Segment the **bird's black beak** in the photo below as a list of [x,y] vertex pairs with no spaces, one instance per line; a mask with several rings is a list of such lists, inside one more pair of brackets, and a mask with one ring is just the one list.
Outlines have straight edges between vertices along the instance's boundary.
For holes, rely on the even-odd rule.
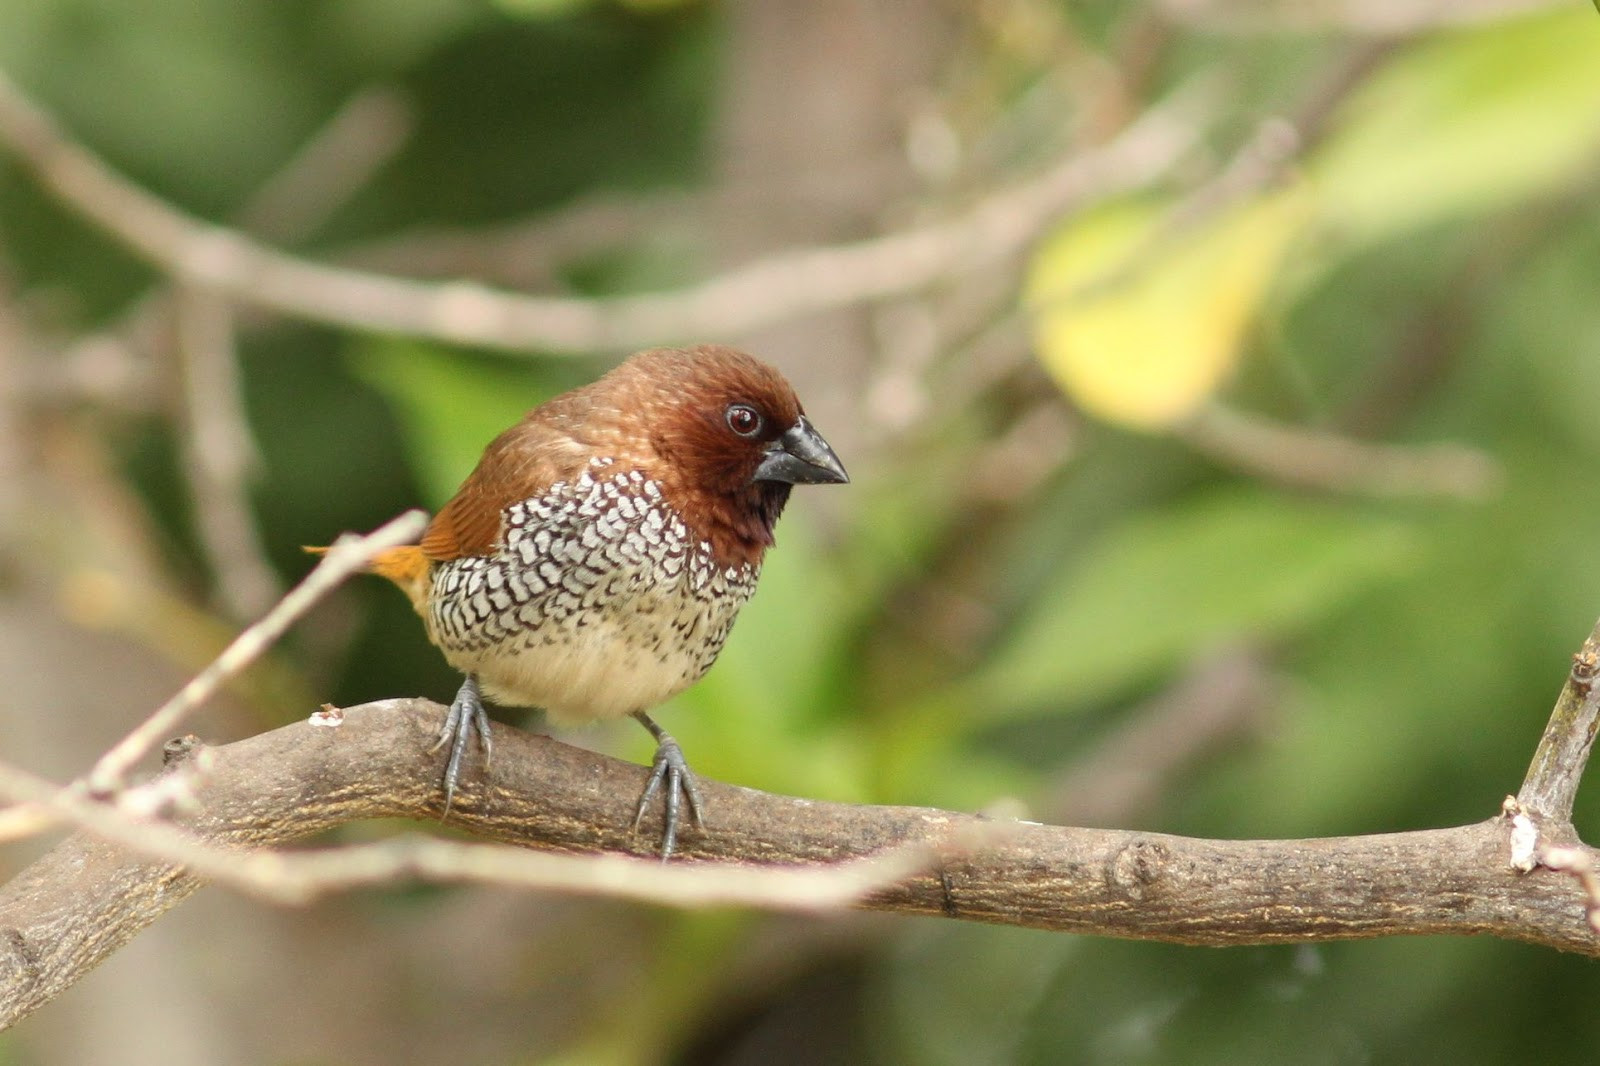
[[840,461],[826,441],[802,415],[797,423],[769,445],[752,479],[800,484],[848,483],[849,478]]

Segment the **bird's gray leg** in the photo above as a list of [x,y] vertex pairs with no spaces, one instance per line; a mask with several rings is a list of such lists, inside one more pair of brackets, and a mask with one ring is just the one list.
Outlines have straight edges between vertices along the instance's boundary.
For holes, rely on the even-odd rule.
[[447,762],[442,777],[442,784],[446,799],[442,819],[448,816],[459,781],[461,761],[475,731],[484,750],[484,763],[487,770],[492,752],[492,745],[488,719],[475,675],[468,674],[452,703],[431,751],[436,751],[448,742],[450,746]]
[[639,799],[633,824],[635,830],[639,827],[648,805],[664,784],[665,816],[660,854],[663,862],[669,859],[675,847],[682,800],[687,797],[691,817],[697,827],[703,827],[701,808],[702,802],[695,778],[688,766],[680,746],[672,737],[644,712],[640,711],[632,714],[655,738],[658,746],[653,762],[651,774]]

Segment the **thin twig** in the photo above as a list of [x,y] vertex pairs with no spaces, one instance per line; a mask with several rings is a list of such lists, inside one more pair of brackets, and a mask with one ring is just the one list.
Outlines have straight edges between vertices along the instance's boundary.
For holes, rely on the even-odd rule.
[[183,408],[187,431],[182,438],[184,463],[194,498],[195,528],[216,579],[220,600],[234,620],[256,616],[272,604],[281,591],[278,578],[268,564],[256,528],[249,497],[249,482],[259,460],[249,429],[240,388],[232,309],[225,299],[197,286],[181,286],[176,293],[177,352],[181,365]]
[[805,314],[915,291],[947,277],[986,269],[1026,248],[1052,218],[1087,200],[1139,187],[1167,172],[1195,143],[1196,131],[1181,102],[1152,110],[1103,147],[1070,156],[1041,175],[981,199],[967,214],[926,227],[843,245],[794,250],[669,293],[595,300],[521,296],[466,282],[434,284],[318,264],[268,248],[233,230],[199,221],[142,190],[71,139],[10,81],[0,75],[0,139],[31,168],[46,189],[163,271],[245,302],[333,325],[421,336],[510,350],[572,353],[639,348],[678,339],[733,335]]
[[1516,800],[1523,810],[1538,819],[1566,823],[1570,820],[1577,792],[1600,722],[1600,630],[1600,620],[1572,659],[1572,666],[1535,753]]
[[935,844],[918,841],[863,858],[817,866],[756,866],[735,862],[665,864],[656,859],[610,854],[580,855],[538,852],[509,845],[464,842],[413,834],[379,842],[300,853],[261,850],[244,855],[224,849],[205,848],[209,869],[193,868],[210,879],[267,900],[282,903],[303,903],[329,893],[409,883],[413,881],[473,883],[616,898],[683,908],[734,906],[812,912],[842,909],[936,864],[968,854],[1002,835],[1003,823],[989,823]]
[[1315,3],[1287,2],[1264,4],[1252,0],[1160,0],[1162,14],[1183,25],[1208,31],[1257,35],[1268,33],[1322,31],[1397,36],[1456,26],[1477,25],[1558,7],[1558,0],[1321,0]]
[[1136,821],[1160,798],[1170,793],[1179,775],[1210,754],[1260,727],[1277,693],[1260,649],[1246,646],[1227,647],[1198,660],[1170,688],[1128,713],[1126,721],[1097,743],[1053,781],[1040,803],[1045,818],[1077,825],[1118,825]]
[[22,839],[64,823],[73,825],[100,838],[121,844],[138,853],[162,859],[189,853],[195,839],[192,834],[165,821],[150,821],[149,806],[136,795],[160,782],[159,792],[169,796],[175,788],[170,778],[164,777],[118,794],[118,803],[108,804],[71,785],[62,787],[21,769],[0,762],[0,795],[15,805],[0,812],[5,831],[0,840]]
[[314,569],[265,616],[240,634],[220,655],[150,717],[99,759],[86,780],[90,793],[108,794],[120,787],[134,764],[176,730],[185,717],[210,697],[224,683],[251,663],[306,611],[341,581],[361,568],[379,551],[417,539],[425,525],[424,513],[411,510],[363,537],[346,536],[338,538]]
[[1540,849],[1538,856],[1539,865],[1554,871],[1568,873],[1574,876],[1582,887],[1585,898],[1585,917],[1591,929],[1600,935],[1600,874],[1597,874],[1593,855],[1588,851],[1579,848],[1566,846],[1552,846]]
[[236,220],[241,228],[280,243],[293,243],[309,237],[395,157],[409,137],[414,123],[409,106],[397,90],[383,87],[360,92],[345,102],[299,150],[253,195]]
[[1206,181],[1192,188],[1168,208],[1143,237],[1084,282],[1052,294],[1034,305],[1035,312],[1059,308],[1123,286],[1155,263],[1177,242],[1233,206],[1251,199],[1282,180],[1292,166],[1325,139],[1339,106],[1395,49],[1391,41],[1358,44],[1338,57],[1288,116],[1269,115],[1258,122],[1251,134]]
[[1391,445],[1367,442],[1323,431],[1280,423],[1212,402],[1176,430],[1176,434],[1194,448],[1229,466],[1288,484],[1381,497],[1441,497],[1480,501],[1496,493],[1503,477],[1499,466],[1492,458],[1476,448],[1458,444]]

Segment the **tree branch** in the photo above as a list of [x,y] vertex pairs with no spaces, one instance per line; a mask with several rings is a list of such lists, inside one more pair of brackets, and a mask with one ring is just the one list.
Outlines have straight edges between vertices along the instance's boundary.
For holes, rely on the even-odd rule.
[[[1585,895],[1572,876],[1542,868],[1520,875],[1508,864],[1510,823],[1503,816],[1457,828],[1371,836],[1277,841],[1205,840],[1150,833],[1004,823],[938,810],[813,802],[705,781],[709,825],[680,842],[685,875],[702,860],[769,865],[838,863],[908,847],[925,849],[917,872],[893,871],[895,882],[862,901],[867,908],[1113,936],[1221,946],[1419,934],[1489,934],[1600,956],[1600,941],[1585,923]],[[346,709],[333,729],[306,722],[208,750],[193,783],[193,814],[183,820],[194,840],[231,849],[278,845],[364,818],[440,818],[437,756],[430,751],[443,708],[424,700],[393,700]],[[101,840],[102,828],[72,836],[0,889],[0,1029],[45,1003],[199,886],[202,878],[174,862],[154,860]],[[632,807],[646,770],[504,726],[496,726],[493,770],[457,796],[450,824],[486,838],[555,851],[652,854],[653,829],[631,832]],[[404,837],[376,877],[370,854],[341,870],[337,850],[309,856],[326,890],[403,877],[528,883],[475,860],[411,861],[418,844]],[[569,890],[625,893],[629,872],[648,883],[654,864],[641,863],[565,884]],[[299,856],[245,852],[237,861],[280,863],[290,879]],[[794,893],[768,899],[758,885],[741,902],[797,906]],[[688,891],[677,902],[726,903],[726,895]],[[460,856],[475,855],[488,845],[462,845]],[[173,827],[150,822],[145,828],[169,834]]]
[[1494,459],[1478,448],[1454,443],[1403,445],[1370,442],[1309,427],[1290,425],[1214,402],[1202,407],[1188,422],[1176,428],[1176,435],[1201,453],[1246,473],[1286,484],[1379,497],[1441,497],[1480,502],[1493,496],[1502,484],[1504,473]]
[[848,244],[798,249],[754,262],[678,291],[602,299],[525,296],[467,282],[432,283],[316,263],[268,247],[239,232],[192,217],[140,188],[68,136],[55,121],[0,72],[0,142],[31,170],[46,190],[141,257],[173,277],[247,304],[337,326],[421,336],[512,351],[575,352],[637,349],[678,339],[728,336],[810,313],[921,290],[940,280],[985,269],[1025,250],[1054,218],[1080,203],[1140,187],[1166,173],[1196,143],[1197,131],[1170,106],[1150,111],[1104,146],[1070,154],[1039,175],[978,200],[966,214],[918,228]]
[[212,696],[220,685],[255,660],[319,599],[351,574],[360,570],[381,550],[419,538],[426,524],[426,515],[415,510],[404,513],[366,536],[343,535],[330,546],[317,566],[262,618],[239,634],[220,655],[132,732],[98,759],[86,782],[90,791],[107,795],[118,788],[127,772],[186,717]]
[[1600,669],[1600,620],[1573,658],[1573,664],[1516,799],[1523,811],[1537,818],[1563,823],[1570,820],[1579,784],[1600,723],[1600,686],[1596,686],[1596,676]]

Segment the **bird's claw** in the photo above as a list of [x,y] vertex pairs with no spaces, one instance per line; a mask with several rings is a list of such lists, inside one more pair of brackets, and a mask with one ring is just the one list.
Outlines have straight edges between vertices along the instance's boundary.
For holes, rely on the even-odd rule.
[[660,854],[663,863],[670,858],[675,848],[683,801],[687,800],[690,816],[696,827],[703,827],[702,802],[696,779],[689,767],[679,743],[646,716],[636,715],[657,739],[658,745],[651,772],[637,804],[632,828],[637,831],[648,808],[658,792],[663,792],[664,817]]
[[468,675],[451,704],[431,751],[437,751],[448,742],[450,748],[441,783],[446,798],[442,818],[448,817],[459,781],[461,762],[475,732],[484,750],[484,763],[487,770],[492,753],[492,743],[487,714],[484,708],[476,677]]

